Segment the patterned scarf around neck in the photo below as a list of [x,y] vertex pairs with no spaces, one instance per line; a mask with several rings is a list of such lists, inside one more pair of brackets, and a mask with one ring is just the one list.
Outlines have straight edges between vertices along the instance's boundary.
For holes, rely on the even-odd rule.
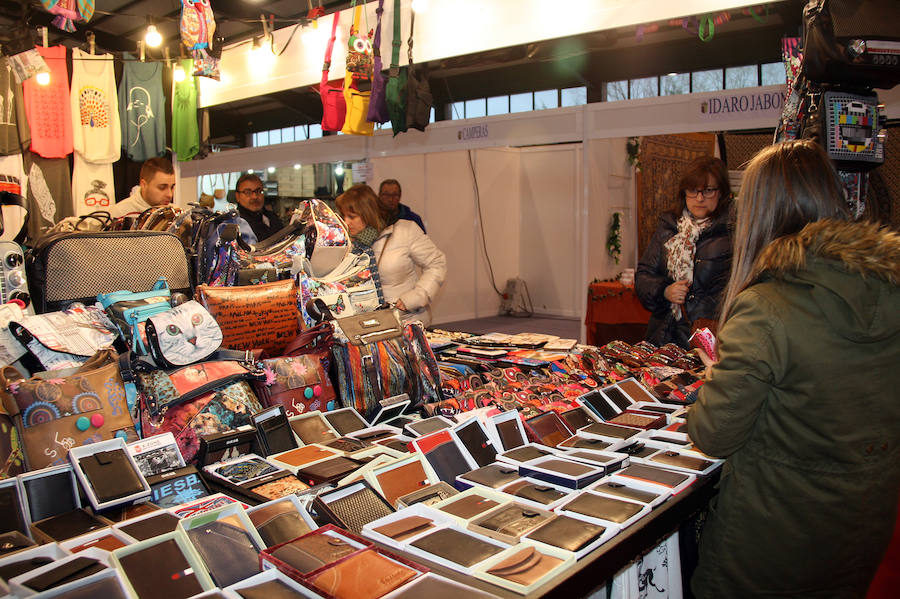
[[370,247],[379,236],[378,230],[371,226],[366,226],[362,231],[351,238],[358,244]]
[[[693,283],[694,260],[696,248],[696,243],[701,233],[710,223],[710,218],[697,219],[692,216],[686,207],[678,221],[676,234],[664,244],[667,256],[667,271],[674,281],[687,280]],[[682,318],[681,305],[671,304],[670,308],[677,321]]]

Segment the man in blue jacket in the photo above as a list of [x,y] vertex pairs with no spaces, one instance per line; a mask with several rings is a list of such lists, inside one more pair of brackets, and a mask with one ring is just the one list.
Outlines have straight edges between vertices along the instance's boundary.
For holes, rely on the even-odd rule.
[[427,233],[421,217],[405,205],[400,202],[402,194],[401,185],[396,179],[387,179],[381,182],[379,189],[379,203],[385,215],[387,225],[393,224],[398,220],[403,219],[413,221],[421,228],[423,232]]

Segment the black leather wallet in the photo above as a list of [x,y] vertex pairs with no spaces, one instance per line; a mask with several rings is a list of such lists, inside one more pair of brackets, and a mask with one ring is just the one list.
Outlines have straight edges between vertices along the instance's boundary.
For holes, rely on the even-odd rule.
[[568,426],[570,430],[575,431],[586,426],[596,421],[588,414],[585,408],[579,406],[579,407],[563,412],[560,415]]
[[203,591],[190,565],[175,540],[170,539],[120,557],[121,570],[128,579],[134,589],[136,595],[142,599],[171,599],[175,597],[190,597]]
[[497,453],[477,419],[472,419],[470,423],[463,425],[456,429],[456,434],[462,444],[478,465],[480,467],[486,466],[494,462]]
[[325,413],[324,416],[331,426],[341,435],[345,435],[369,427],[356,410],[345,409]]
[[470,482],[495,489],[507,484],[515,480],[519,477],[517,468],[509,465],[496,463],[485,466],[464,474],[460,476],[461,479]]
[[223,588],[260,572],[258,551],[246,530],[229,523],[220,521],[213,521],[187,531],[187,535],[203,561],[216,585]]
[[39,593],[91,575],[107,568],[100,561],[92,558],[80,557],[70,560],[48,571],[23,581],[23,585]]
[[416,540],[411,545],[423,551],[468,568],[502,551],[503,547],[491,544],[472,536],[451,528],[443,528]]
[[496,427],[500,437],[503,449],[508,450],[518,447],[526,443],[519,428],[519,423],[515,420],[507,420],[497,424]]
[[34,541],[17,530],[0,534],[0,557],[35,545]]
[[552,447],[556,447],[560,443],[569,437],[575,431],[570,431],[564,420],[554,411],[548,411],[526,420],[526,424],[533,430],[542,444]]
[[6,581],[51,563],[55,561],[55,558],[43,556],[10,562],[0,567],[0,579]]
[[73,483],[73,473],[70,466],[67,470],[61,470],[50,475],[44,476],[24,477],[22,481],[27,499],[31,521],[34,522],[77,509],[75,490]]
[[105,577],[93,582],[70,590],[60,594],[54,595],[54,599],[128,599],[116,578],[112,577]]
[[180,519],[176,516],[167,512],[160,513],[131,523],[125,523],[119,527],[121,531],[140,541],[146,540],[165,533],[174,531]]
[[105,503],[144,491],[144,487],[141,477],[128,457],[126,451],[121,449],[116,449],[109,451],[102,451],[83,457],[78,460],[79,465],[90,484],[99,503]]
[[108,526],[107,524],[80,508],[31,524],[34,528],[56,541],[61,541],[81,535]]
[[425,459],[429,462],[439,479],[452,485],[455,481],[457,476],[470,470],[468,463],[459,449],[451,440],[437,445],[424,454]]
[[28,534],[28,528],[23,512],[21,499],[19,495],[18,488],[13,479],[13,484],[7,484],[0,488],[0,531],[18,531],[24,534]]
[[527,538],[569,551],[574,552],[579,551],[601,537],[607,531],[605,527],[562,515],[556,517],[528,534]]

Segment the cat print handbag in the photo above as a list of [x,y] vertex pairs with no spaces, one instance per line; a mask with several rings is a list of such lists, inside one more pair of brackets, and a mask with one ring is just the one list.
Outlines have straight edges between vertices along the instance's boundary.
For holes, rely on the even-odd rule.
[[146,324],[146,333],[151,355],[158,365],[165,368],[173,368],[187,365],[204,360],[219,348],[223,339],[222,330],[212,316],[199,302],[191,300],[160,314],[149,318]]

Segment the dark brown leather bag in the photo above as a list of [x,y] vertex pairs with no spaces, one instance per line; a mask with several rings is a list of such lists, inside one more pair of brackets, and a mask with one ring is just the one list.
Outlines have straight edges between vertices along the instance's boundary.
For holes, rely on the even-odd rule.
[[268,357],[282,356],[287,347],[301,331],[297,301],[297,289],[292,279],[257,285],[226,287],[214,287],[203,285],[197,287],[195,297],[213,316],[221,328],[223,335],[222,347],[238,350],[263,349]]

